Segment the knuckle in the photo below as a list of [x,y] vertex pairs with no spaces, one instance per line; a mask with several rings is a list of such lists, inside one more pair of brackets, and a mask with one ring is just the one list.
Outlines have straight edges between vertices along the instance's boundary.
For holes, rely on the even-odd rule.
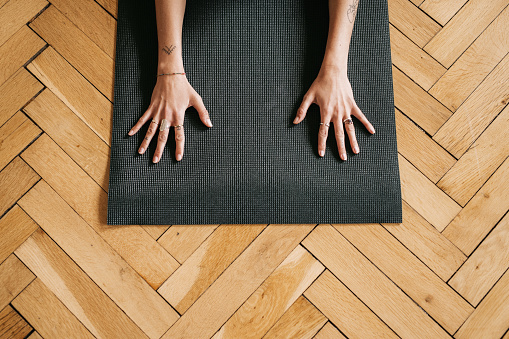
[[166,133],[160,133],[158,136],[158,140],[162,142],[166,142],[167,138],[167,137]]
[[323,137],[327,137],[328,133],[327,128],[320,128],[319,131],[319,135]]
[[175,137],[177,141],[184,141],[185,139],[185,135],[182,133],[178,134],[177,133]]

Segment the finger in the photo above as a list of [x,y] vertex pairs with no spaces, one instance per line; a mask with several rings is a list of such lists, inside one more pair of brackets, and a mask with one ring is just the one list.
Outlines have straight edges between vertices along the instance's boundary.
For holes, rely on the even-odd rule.
[[313,102],[313,96],[308,93],[306,93],[300,106],[298,110],[297,109],[297,114],[293,122],[295,124],[297,124],[301,122],[305,117],[307,113],[307,111],[309,107]]
[[343,124],[340,117],[338,115],[338,118],[333,122],[338,151],[342,160],[347,160],[347,156],[345,144],[345,137],[344,133]]
[[318,145],[318,152],[321,157],[323,157],[325,153],[327,136],[328,136],[328,132],[330,124],[330,119],[324,110],[321,107],[321,121],[322,123],[319,128]]
[[[345,129],[348,135],[353,152],[357,154],[358,152],[359,154],[359,149],[356,138],[354,126],[353,121],[348,121],[344,122],[345,126]],[[351,116],[350,116],[346,118],[351,118]]]
[[158,128],[159,124],[159,123],[155,118],[151,120],[151,121],[145,137],[142,142],[139,149],[139,153],[142,154],[145,152],[149,145]]
[[182,124],[184,122],[180,122],[178,127],[175,127],[175,135],[176,147],[175,156],[178,162],[182,159],[184,150],[185,135],[184,134],[184,128]]
[[198,95],[197,95],[193,101],[193,105],[196,109],[199,115],[200,119],[206,126],[211,127],[213,126],[211,121],[210,118],[208,111],[204,105],[202,98]]
[[165,146],[166,145],[169,133],[169,128],[165,128],[162,132],[159,127],[158,136],[157,146],[156,148],[153,161],[155,163],[159,162],[162,156],[163,151]]
[[133,135],[138,132],[138,131],[151,117],[155,115],[156,114],[152,114],[152,113],[154,106],[151,104],[147,110],[145,112],[138,120],[137,122],[128,133],[128,135],[132,136]]
[[356,104],[352,110],[352,114],[358,118],[360,120],[370,133],[374,134],[375,133],[375,129],[365,116],[357,105]]

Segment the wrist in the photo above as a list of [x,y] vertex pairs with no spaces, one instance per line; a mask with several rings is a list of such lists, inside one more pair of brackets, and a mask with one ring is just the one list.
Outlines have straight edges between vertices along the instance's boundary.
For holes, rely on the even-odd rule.
[[332,73],[338,75],[342,75],[346,76],[347,74],[347,67],[346,63],[329,63],[324,61],[322,64],[319,72],[323,74],[326,73]]
[[158,74],[162,73],[185,72],[184,66],[181,58],[180,60],[176,60],[168,61],[170,60],[159,61],[158,63],[157,70]]

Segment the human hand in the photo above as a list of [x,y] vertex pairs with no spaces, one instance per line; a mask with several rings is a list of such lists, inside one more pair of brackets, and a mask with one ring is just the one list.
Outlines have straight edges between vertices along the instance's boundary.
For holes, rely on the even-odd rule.
[[[323,157],[325,153],[326,143],[330,122],[333,122],[338,149],[341,159],[346,160],[347,158],[344,137],[343,121],[348,118],[354,116],[360,120],[366,127],[370,133],[375,134],[374,128],[359,108],[354,100],[351,85],[347,76],[346,69],[341,69],[335,66],[329,65],[322,65],[319,74],[310,87],[305,95],[294,120],[294,124],[300,123],[305,117],[309,106],[313,103],[318,104],[320,108],[321,122],[318,139],[318,154]],[[359,153],[359,149],[356,138],[353,122],[352,120],[345,122],[345,126],[354,153]]]
[[[140,117],[138,121],[128,133],[130,135],[134,135],[147,121],[151,121],[146,135],[139,149],[139,153],[143,154],[146,150],[156,132],[159,128],[162,119],[166,119],[172,127],[178,125],[175,129],[176,150],[175,155],[177,162],[181,160],[183,155],[185,138],[183,125],[185,112],[188,107],[194,106],[198,112],[201,121],[208,127],[212,126],[208,112],[204,105],[201,97],[189,83],[185,75],[171,75],[169,76],[159,76],[151,98],[151,103],[145,113]],[[159,162],[169,134],[169,127],[163,131],[159,131],[157,144],[153,160],[154,163]]]

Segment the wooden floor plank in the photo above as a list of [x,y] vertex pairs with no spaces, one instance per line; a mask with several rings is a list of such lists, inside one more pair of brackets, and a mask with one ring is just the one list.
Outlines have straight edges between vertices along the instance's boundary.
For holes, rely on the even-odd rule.
[[26,240],[38,227],[38,226],[18,205],[14,205],[0,220],[0,263],[10,256],[14,250]]
[[43,84],[47,87],[77,115],[103,140],[109,145],[111,145],[112,103],[95,88],[60,55],[50,46],[35,58],[27,67]]
[[466,254],[470,255],[478,245],[508,210],[509,204],[509,194],[507,194],[509,185],[509,157],[504,162],[462,210],[447,227],[442,233],[445,236]]
[[37,331],[47,338],[95,338],[90,332],[71,312],[40,279],[35,279],[22,293],[13,300],[12,304]]
[[360,300],[340,281],[327,269],[303,294],[308,299],[348,337],[365,338],[399,338],[396,334]]
[[0,58],[0,85],[2,84],[10,77],[46,45],[45,41],[38,36],[30,29],[26,26],[22,26],[18,31],[7,40],[4,44],[0,46],[0,54],[3,58]]
[[500,277],[509,267],[509,214],[506,214],[491,233],[486,238],[473,253],[459,270],[455,274],[449,282],[452,287],[474,306],[477,306],[482,299],[489,291]]
[[0,47],[24,25],[46,7],[49,3],[45,0],[10,0],[0,8],[0,21],[2,24],[2,29],[0,29]]
[[443,26],[455,15],[468,0],[424,0],[418,7],[425,12],[436,21]]
[[489,6],[486,6],[486,2],[482,0],[469,0],[447,24],[422,48],[435,59],[448,68],[453,64],[456,60],[482,32],[500,13],[508,4],[506,0],[496,0],[490,1]]
[[[354,246],[361,252],[389,278],[445,329],[451,334],[455,333],[473,311],[473,307],[441,279],[436,275],[420,261],[386,230],[382,226],[370,227],[366,225],[357,226],[334,224],[333,226]],[[400,269],[405,266],[405,270]]]
[[386,323],[394,332],[403,337],[430,338],[447,338],[451,337],[439,325],[392,282],[360,252],[350,243],[332,226],[318,226],[303,242],[302,244],[354,293],[364,303]]
[[499,338],[509,329],[509,270],[507,270],[503,276],[486,296],[472,315],[465,323],[456,334],[455,338],[461,339],[474,338],[480,338],[487,339],[494,338]]
[[[148,338],[121,309],[87,276],[43,230],[39,228],[14,252],[27,267],[33,272],[84,325],[95,337],[106,337],[121,336],[125,338]],[[151,329],[148,333],[154,333]]]
[[0,310],[5,308],[13,299],[31,283],[36,277],[13,253],[9,257],[0,264]]
[[30,168],[23,160],[16,156],[0,173],[0,186],[2,189],[2,194],[0,194],[0,215],[4,214],[7,210],[13,206],[16,202],[21,197],[40,179],[39,175]]
[[94,231],[46,182],[41,181],[21,199],[18,203],[44,230],[81,268],[141,329],[151,337],[159,337],[180,317],[152,288],[137,272]]
[[107,201],[107,193],[85,173],[54,141],[44,134],[26,149],[21,155],[41,176],[63,200],[117,252],[121,255],[123,259],[147,281],[153,289],[157,289],[179,266],[175,259],[167,252],[139,225],[132,225],[125,227],[106,225]]
[[54,6],[50,6],[32,22],[29,25],[38,35],[43,36],[46,42],[47,42],[95,87],[113,103],[114,60],[102,50],[89,38],[68,19]]
[[261,284],[270,274],[291,252],[304,237],[310,232],[314,225],[269,225],[251,244],[224,272],[180,318],[165,334],[162,338],[189,337],[211,337],[224,323]]
[[509,155],[509,142],[503,142],[503,140],[509,140],[509,105],[507,105],[503,112],[496,118],[473,144],[468,150],[440,180],[436,185],[461,205],[464,206],[488,179]]
[[504,57],[509,51],[509,5],[502,12],[461,56],[433,86],[430,90],[429,93],[439,100],[444,105],[454,112],[458,108],[483,80]]
[[[304,297],[300,296],[268,332],[263,337],[264,339],[287,338],[312,338],[318,331],[322,332],[324,324],[327,323],[327,318],[313,305]],[[336,334],[341,334],[330,323],[320,337],[318,334],[315,338],[323,337],[324,334],[332,332],[328,328],[331,327],[336,330]]]
[[262,337],[290,307],[299,297],[324,270],[323,265],[318,261],[301,246],[299,244],[262,284],[228,320],[213,337],[214,339],[223,338],[231,338]]
[[215,230],[202,244],[158,289],[158,293],[162,296],[182,315],[221,274],[249,245],[264,229],[267,225],[222,225]]
[[0,338],[25,338],[33,329],[27,321],[21,317],[20,314],[9,305],[0,311]]

